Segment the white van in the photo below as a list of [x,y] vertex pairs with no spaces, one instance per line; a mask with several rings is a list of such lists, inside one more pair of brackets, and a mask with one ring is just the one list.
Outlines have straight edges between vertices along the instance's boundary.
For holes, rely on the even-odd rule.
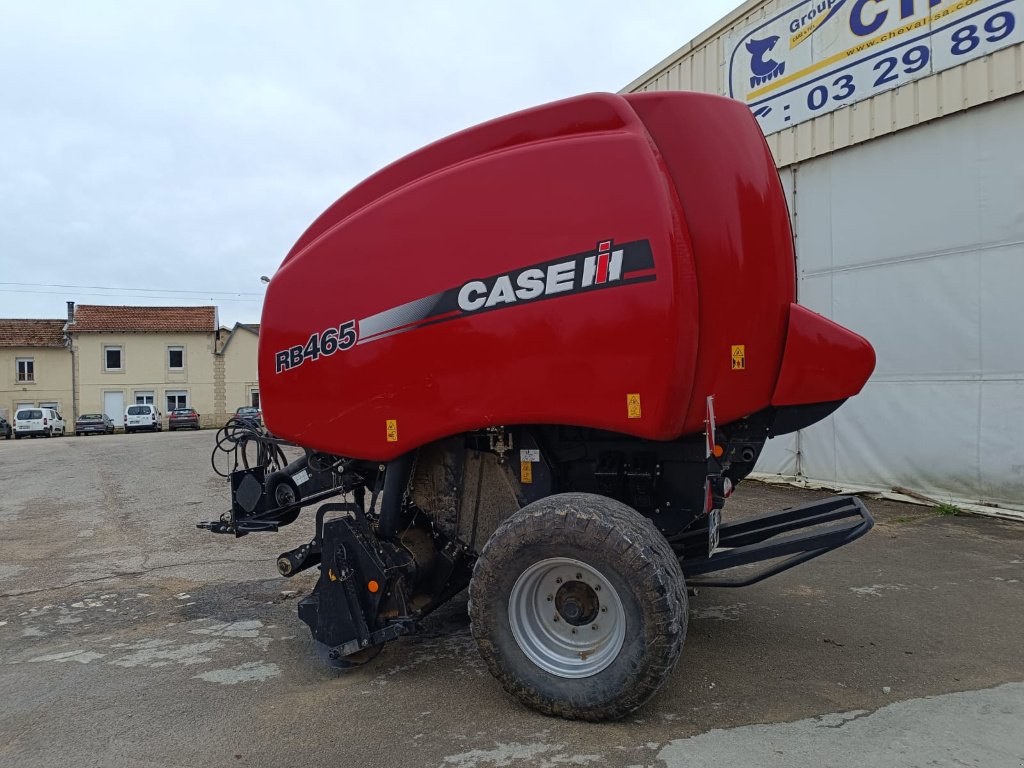
[[63,436],[65,432],[65,422],[61,415],[53,408],[41,407],[25,407],[17,410],[13,425],[15,438],[19,439],[26,436],[34,436],[41,435],[47,437],[58,435]]
[[141,430],[162,431],[162,414],[154,404],[136,404],[128,407],[125,412],[124,431],[128,433]]

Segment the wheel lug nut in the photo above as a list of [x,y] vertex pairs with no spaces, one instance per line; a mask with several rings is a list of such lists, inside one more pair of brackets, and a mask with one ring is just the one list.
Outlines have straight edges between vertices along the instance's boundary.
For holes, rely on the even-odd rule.
[[581,580],[582,578],[582,574],[580,573],[576,573],[576,577],[575,575],[576,580]]
[[596,591],[600,591],[601,589],[601,585],[599,584],[594,586],[594,590]]
[[548,595],[547,597],[547,601],[549,601],[549,602],[553,600],[553,596],[552,595]]
[[598,625],[595,624],[591,626],[592,631],[593,630],[597,630],[598,629]]
[[559,620],[559,616],[556,614],[554,617],[554,622],[558,622]]
[[577,630],[575,628],[571,630],[572,635],[577,633]]
[[560,584],[562,583],[562,579],[561,577],[557,577],[555,581],[556,581],[556,584]]
[[601,609],[602,614],[607,612],[607,606],[602,606]]

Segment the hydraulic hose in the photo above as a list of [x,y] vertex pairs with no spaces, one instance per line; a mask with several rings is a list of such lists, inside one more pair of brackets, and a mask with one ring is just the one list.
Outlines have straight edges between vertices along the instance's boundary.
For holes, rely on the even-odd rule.
[[[232,417],[217,433],[214,447],[211,456],[211,464],[214,472],[223,477],[227,477],[235,470],[250,467],[249,446],[255,446],[256,450],[255,463],[251,466],[264,466],[270,471],[281,469],[288,463],[281,446],[290,444],[274,437],[263,428],[248,420]],[[217,457],[221,452],[229,457],[230,470],[224,472],[217,466]]]
[[383,497],[378,525],[378,531],[381,538],[390,539],[398,537],[401,522],[403,506],[413,464],[415,452],[409,452],[395,459],[388,463],[385,472],[383,491]]

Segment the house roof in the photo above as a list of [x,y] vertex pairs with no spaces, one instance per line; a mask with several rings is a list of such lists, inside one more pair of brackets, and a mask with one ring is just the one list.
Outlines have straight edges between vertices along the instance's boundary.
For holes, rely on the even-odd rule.
[[64,347],[64,342],[63,328],[66,321],[59,319],[0,319],[0,347]]
[[89,332],[137,332],[204,333],[213,332],[217,329],[216,308],[212,306],[172,307],[111,306],[95,305],[78,305],[74,311],[74,323],[69,326],[69,331],[76,333]]
[[245,324],[236,322],[234,326],[230,331],[225,342],[221,348],[219,354],[223,355],[238,329],[243,329],[259,337],[260,323],[251,324]]

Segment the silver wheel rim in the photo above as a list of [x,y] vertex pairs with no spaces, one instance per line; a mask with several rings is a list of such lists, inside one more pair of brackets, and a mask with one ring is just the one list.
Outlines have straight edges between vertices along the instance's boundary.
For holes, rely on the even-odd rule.
[[509,619],[512,632],[519,647],[532,662],[549,673],[565,678],[584,678],[597,674],[609,666],[619,654],[625,640],[625,617],[621,601],[614,587],[600,571],[578,560],[567,558],[551,558],[537,562],[524,571],[515,582],[509,597]]

